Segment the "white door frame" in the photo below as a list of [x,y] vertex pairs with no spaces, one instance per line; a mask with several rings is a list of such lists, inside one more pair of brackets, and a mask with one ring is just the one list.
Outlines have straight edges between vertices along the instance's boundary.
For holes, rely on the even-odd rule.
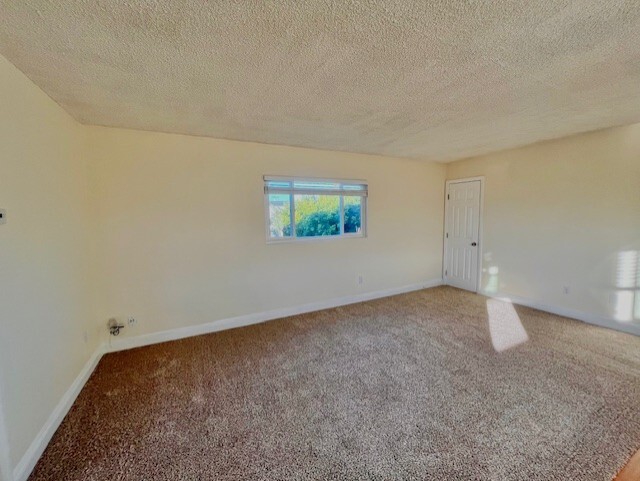
[[480,181],[480,196],[478,236],[477,275],[475,285],[475,291],[477,294],[480,290],[480,283],[482,275],[483,241],[483,214],[484,204],[485,178],[483,175],[474,177],[446,180],[445,185],[445,200],[444,204],[445,208],[444,216],[443,237],[443,254],[442,273],[443,283],[447,284],[445,273],[447,264],[448,242],[447,236],[448,214],[448,194],[450,184],[470,182],[473,181]]

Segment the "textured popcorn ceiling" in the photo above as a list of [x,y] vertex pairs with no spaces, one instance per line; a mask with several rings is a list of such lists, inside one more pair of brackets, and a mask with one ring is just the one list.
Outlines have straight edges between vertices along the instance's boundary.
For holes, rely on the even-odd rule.
[[594,129],[640,121],[640,8],[638,0],[463,1],[459,0],[345,0],[217,1],[191,0],[0,0],[0,51],[79,121],[84,123],[445,161]]

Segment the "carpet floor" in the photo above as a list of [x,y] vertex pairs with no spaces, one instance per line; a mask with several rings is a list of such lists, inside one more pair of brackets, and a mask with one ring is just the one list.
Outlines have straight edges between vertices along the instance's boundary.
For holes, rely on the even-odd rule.
[[640,446],[640,338],[534,310],[496,301],[449,287],[440,287],[104,356],[38,463],[30,480],[404,480],[611,480]]

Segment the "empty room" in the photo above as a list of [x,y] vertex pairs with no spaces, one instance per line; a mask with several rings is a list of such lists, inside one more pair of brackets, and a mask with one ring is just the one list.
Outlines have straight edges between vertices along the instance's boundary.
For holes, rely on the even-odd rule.
[[502,480],[640,481],[640,4],[635,0],[431,0],[0,0],[0,481],[121,481]]

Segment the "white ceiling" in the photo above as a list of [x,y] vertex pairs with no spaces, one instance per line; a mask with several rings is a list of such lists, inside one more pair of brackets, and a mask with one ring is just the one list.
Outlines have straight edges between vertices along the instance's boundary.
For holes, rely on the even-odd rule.
[[638,0],[568,0],[490,1],[330,0],[230,1],[176,0],[0,0],[0,51],[73,116],[84,123],[443,161],[447,161],[579,132],[640,121],[640,8]]

